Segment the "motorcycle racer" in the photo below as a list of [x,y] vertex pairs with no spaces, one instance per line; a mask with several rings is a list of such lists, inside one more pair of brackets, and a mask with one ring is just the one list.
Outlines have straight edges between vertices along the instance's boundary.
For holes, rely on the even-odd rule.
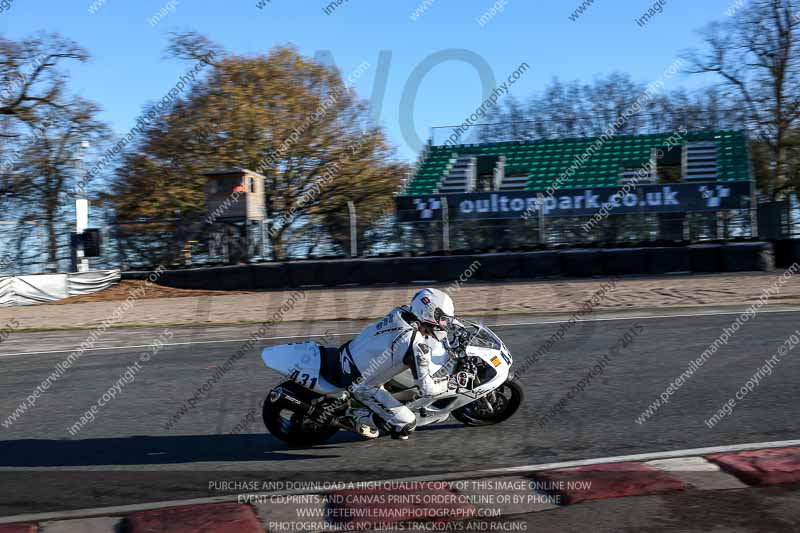
[[406,440],[417,425],[416,417],[411,410],[395,398],[383,386],[391,379],[410,368],[419,391],[419,396],[434,398],[449,389],[449,377],[436,379],[430,373],[432,345],[428,343],[440,343],[446,339],[448,330],[454,319],[455,311],[452,297],[439,289],[427,288],[416,293],[409,305],[395,308],[379,321],[367,327],[354,339],[343,346],[341,354],[342,372],[352,379],[351,391],[354,397],[369,408],[354,412],[350,422],[358,433],[367,438],[375,438],[380,434],[375,418],[387,429],[393,438]]

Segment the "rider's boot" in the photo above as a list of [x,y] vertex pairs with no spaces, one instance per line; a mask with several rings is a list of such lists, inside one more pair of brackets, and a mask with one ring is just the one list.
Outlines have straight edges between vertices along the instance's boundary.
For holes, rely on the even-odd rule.
[[402,427],[390,426],[389,431],[391,438],[399,440],[408,440],[410,435],[414,430],[416,426],[416,422],[413,422]]
[[342,419],[343,423],[349,426],[358,434],[368,439],[374,439],[379,437],[380,432],[378,427],[373,420],[372,412],[367,409],[354,409]]

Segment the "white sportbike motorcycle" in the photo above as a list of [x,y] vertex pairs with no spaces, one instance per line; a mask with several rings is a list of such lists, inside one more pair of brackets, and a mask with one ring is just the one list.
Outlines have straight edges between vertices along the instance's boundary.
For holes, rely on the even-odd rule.
[[[449,333],[449,338],[432,355],[432,370],[435,378],[449,377],[451,389],[435,398],[419,398],[411,371],[404,371],[384,387],[416,414],[419,427],[445,421],[451,416],[471,427],[496,424],[508,419],[517,411],[523,400],[523,390],[511,375],[512,356],[502,340],[486,325],[457,321]],[[268,431],[277,438],[292,445],[311,445],[325,442],[341,429],[353,431],[345,421],[352,410],[365,408],[350,393],[347,387],[347,378],[342,372],[340,349],[324,347],[314,342],[303,342],[264,348],[262,358],[267,367],[289,379],[270,391],[263,405],[263,420]]]

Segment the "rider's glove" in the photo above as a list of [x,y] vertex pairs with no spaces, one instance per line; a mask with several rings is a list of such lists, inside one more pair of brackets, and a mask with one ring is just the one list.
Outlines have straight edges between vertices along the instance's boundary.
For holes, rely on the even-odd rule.
[[446,393],[449,389],[449,377],[445,377],[441,378],[432,378],[426,387],[420,387],[420,389],[415,398],[430,397],[435,397],[441,394]]
[[441,378],[434,378],[434,384],[431,392],[431,396],[437,396],[444,393],[448,391],[450,387],[449,388],[450,377],[443,377]]

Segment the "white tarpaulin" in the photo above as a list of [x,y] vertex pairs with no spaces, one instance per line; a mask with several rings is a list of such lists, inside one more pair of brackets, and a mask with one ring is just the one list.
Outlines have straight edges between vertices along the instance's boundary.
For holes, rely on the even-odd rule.
[[94,271],[82,273],[30,275],[26,276],[12,276],[0,277],[0,307],[30,305],[58,300],[72,296],[93,293],[104,289],[120,281],[120,274],[118,270],[111,270],[107,271]]

